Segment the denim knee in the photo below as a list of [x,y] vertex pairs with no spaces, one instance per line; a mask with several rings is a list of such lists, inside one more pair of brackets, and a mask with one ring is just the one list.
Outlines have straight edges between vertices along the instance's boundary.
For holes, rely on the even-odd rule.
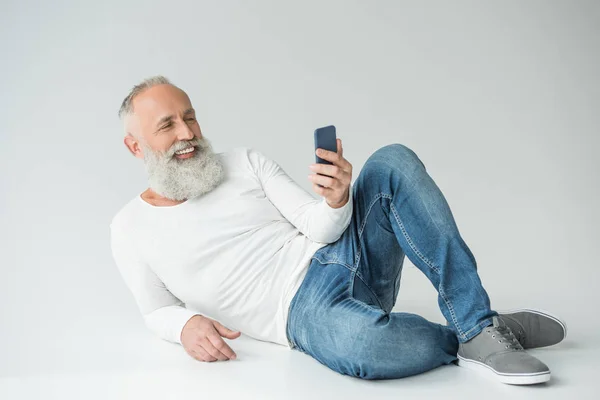
[[381,157],[385,159],[399,159],[408,160],[414,163],[423,164],[421,160],[413,150],[405,145],[398,143],[393,143],[384,146],[376,150],[370,157]]
[[383,339],[381,329],[373,329],[372,325],[365,323],[359,323],[353,321],[351,330],[345,332],[344,336],[340,339],[344,342],[338,347],[337,356],[340,362],[338,363],[339,372],[347,375],[364,379],[378,379],[382,377],[381,368],[386,362],[376,350],[376,346]]
[[414,172],[425,171],[425,165],[420,159],[414,151],[406,146],[399,143],[392,143],[384,146],[378,149],[370,155],[365,164],[363,169],[367,170],[374,167],[377,168],[388,168],[393,171],[401,171],[403,176],[412,176]]
[[[380,317],[376,322],[366,319],[361,322],[353,320],[351,326],[342,336],[338,336],[339,342],[336,351],[337,362],[334,364],[341,373],[367,380],[399,378],[415,375],[449,362],[454,358],[451,353],[457,346],[457,342],[451,331],[445,332],[432,329],[402,332],[398,321],[392,321],[389,315]],[[442,333],[451,334],[453,343]]]

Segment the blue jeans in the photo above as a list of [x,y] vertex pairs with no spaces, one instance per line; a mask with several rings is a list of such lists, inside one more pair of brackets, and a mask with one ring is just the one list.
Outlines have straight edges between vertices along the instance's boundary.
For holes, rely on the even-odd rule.
[[[291,347],[307,354],[339,373],[366,379],[384,379],[405,377],[427,371],[455,360],[459,342],[466,342],[491,323],[497,313],[490,308],[490,301],[477,273],[476,260],[461,236],[447,202],[421,161],[412,150],[401,144],[389,144],[375,151],[367,160],[353,186],[353,213],[350,224],[338,240],[319,249],[313,256],[306,275],[290,305],[287,327],[288,340]],[[391,311],[397,299],[404,255],[426,275],[438,292],[438,304],[449,325],[433,323],[418,315]]]

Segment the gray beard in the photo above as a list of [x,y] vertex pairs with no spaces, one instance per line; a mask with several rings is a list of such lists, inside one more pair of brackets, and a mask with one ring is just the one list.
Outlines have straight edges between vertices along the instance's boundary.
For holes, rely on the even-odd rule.
[[[151,189],[158,194],[169,199],[179,201],[185,200],[199,196],[209,192],[218,186],[225,179],[225,169],[219,155],[213,152],[211,144],[205,137],[201,139],[197,137],[184,143],[178,142],[165,153],[156,152],[144,143],[139,143],[143,149],[145,167],[148,174],[148,182]],[[175,151],[182,150],[190,145],[196,146],[195,154],[191,158],[185,159],[177,159],[174,155]]]

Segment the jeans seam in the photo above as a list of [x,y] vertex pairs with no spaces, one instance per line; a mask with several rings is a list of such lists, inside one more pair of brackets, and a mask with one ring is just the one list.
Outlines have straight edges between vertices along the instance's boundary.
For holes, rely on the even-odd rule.
[[[347,264],[343,262],[333,261],[323,261],[316,255],[311,258],[316,258],[320,263],[325,264],[336,264],[341,265],[348,269],[351,273],[351,285],[348,285],[347,292],[350,298],[375,311],[387,313],[382,307],[380,308],[374,307],[360,300],[353,297],[352,295],[352,291],[354,284],[354,277],[357,276],[369,289],[372,293],[372,290],[361,277],[357,270],[351,267]],[[380,304],[380,300],[375,296],[375,297]]]
[[[417,256],[422,261],[433,271],[439,276],[441,271],[419,251],[407,232],[402,221],[393,204],[390,200],[390,209],[392,212],[397,223],[400,227],[402,232],[410,247]],[[456,316],[455,312],[451,303],[445,295],[440,282],[438,289],[438,293],[448,308],[450,315],[455,326],[460,336],[464,338],[465,335],[459,325]],[[382,196],[392,199],[392,195],[382,194]]]
[[337,255],[336,258],[334,261],[328,261],[321,259],[319,255],[314,255],[310,258],[313,259],[313,258],[317,259],[321,264],[332,264],[330,263],[338,264],[343,266],[352,272],[354,272],[353,267],[342,261],[337,260]]
[[[365,302],[360,300],[353,297],[352,292],[354,285],[354,276],[358,276],[361,281],[368,287],[364,281],[359,275],[356,270],[352,272],[351,277],[351,281],[352,285],[348,285],[348,292],[349,296],[352,300],[357,302],[361,304],[361,305],[379,313],[380,312],[384,312],[382,313],[388,314],[382,307],[378,308],[371,305]],[[378,302],[379,302],[379,299],[375,296]]]
[[[373,296],[376,300],[379,306],[379,309],[385,311],[385,310],[379,298],[373,290],[365,281],[362,277],[358,270],[355,270],[354,274],[357,278],[361,280],[361,281],[369,290],[372,294]],[[354,286],[354,280],[351,285]],[[365,305],[370,305],[362,301],[361,302],[367,304]],[[354,298],[354,296],[351,297]]]
[[383,193],[378,193],[373,199],[369,205],[366,212],[361,225],[358,232],[358,246],[357,255],[355,259],[355,267],[354,265],[355,274],[371,292],[378,303],[381,310],[385,311],[385,309],[381,302],[379,298],[370,286],[366,282],[362,277],[358,269],[360,258],[362,254],[361,238],[369,216],[374,206],[379,200],[380,198],[385,197]]
[[[465,332],[462,338],[467,341],[469,340],[486,327],[492,324],[490,323],[489,319],[481,322],[476,325],[472,328]],[[473,332],[476,331],[476,334],[472,335],[472,331]]]
[[[390,202],[390,208],[396,220],[402,231],[403,235],[408,242],[409,246],[422,261],[431,269],[439,275],[441,271],[419,251],[414,244],[412,240],[408,234],[392,202]],[[393,197],[389,195],[384,196],[391,198]]]
[[357,250],[354,262],[354,268],[358,270],[358,264],[360,260],[362,253],[361,237],[365,227],[368,220],[368,217],[371,211],[374,206],[384,194],[380,193],[376,195],[367,208],[367,210],[362,222],[358,230],[358,241]]
[[397,301],[398,293],[399,295],[399,290],[400,282],[398,281],[398,277],[401,275],[402,271],[402,267],[400,267],[394,279],[394,294],[392,302],[392,308],[390,309],[390,313],[391,311],[395,305]]
[[438,289],[438,292],[444,301],[449,310],[451,317],[455,327],[458,332],[459,336],[461,336],[464,340],[466,337],[466,335],[462,330],[459,324],[457,319],[456,314],[452,305],[448,298],[446,296],[441,284],[440,285]]

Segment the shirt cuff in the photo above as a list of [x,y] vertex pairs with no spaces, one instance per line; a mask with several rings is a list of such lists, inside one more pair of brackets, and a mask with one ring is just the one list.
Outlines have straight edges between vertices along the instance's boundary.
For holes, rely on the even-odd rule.
[[189,320],[195,315],[201,315],[200,313],[182,306],[166,306],[158,309],[145,316],[145,322],[158,336],[172,342],[181,344],[181,334],[184,327]]

